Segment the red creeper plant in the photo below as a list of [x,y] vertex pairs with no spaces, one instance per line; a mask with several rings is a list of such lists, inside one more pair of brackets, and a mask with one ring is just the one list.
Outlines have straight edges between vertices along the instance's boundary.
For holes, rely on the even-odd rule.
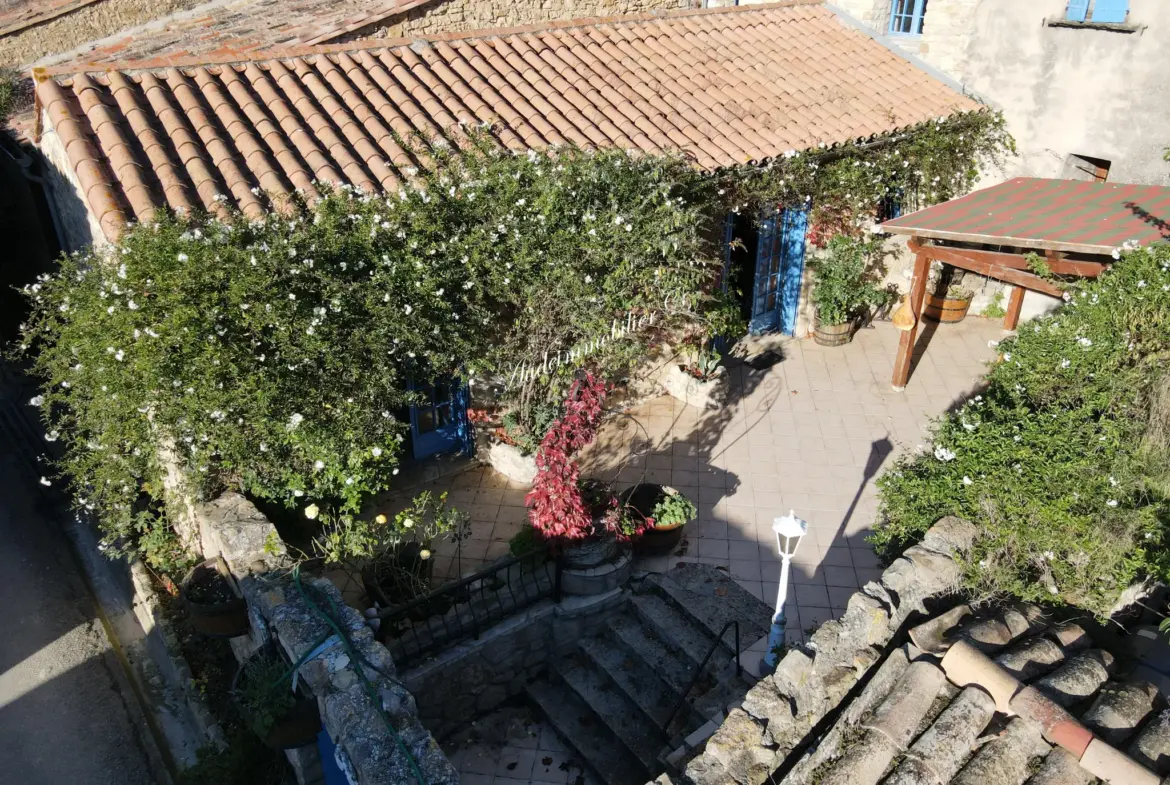
[[602,405],[607,391],[605,383],[590,373],[573,383],[564,406],[564,414],[549,428],[536,453],[537,472],[532,489],[526,497],[531,524],[546,538],[581,540],[595,533],[591,511],[586,507],[579,487],[580,471],[574,455],[594,440],[601,417]]

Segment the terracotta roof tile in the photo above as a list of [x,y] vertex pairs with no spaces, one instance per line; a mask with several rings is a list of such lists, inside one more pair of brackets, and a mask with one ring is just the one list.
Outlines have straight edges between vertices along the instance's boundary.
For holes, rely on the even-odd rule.
[[787,151],[871,137],[980,106],[840,19],[818,0],[789,0],[778,4],[547,24],[543,26],[439,35],[425,39],[290,49],[277,54],[134,62],[81,73],[62,68],[38,72],[37,98],[49,124],[61,137],[87,199],[112,240],[130,215],[142,221],[159,208],[224,210],[224,199],[253,216],[299,189],[314,197],[316,180],[348,183],[369,190],[398,188],[412,166],[427,166],[426,150],[410,151],[407,139],[443,134],[458,139],[460,124],[490,123],[497,142],[513,150],[569,142],[587,146],[611,145],[650,152],[677,148],[708,169],[767,159]]

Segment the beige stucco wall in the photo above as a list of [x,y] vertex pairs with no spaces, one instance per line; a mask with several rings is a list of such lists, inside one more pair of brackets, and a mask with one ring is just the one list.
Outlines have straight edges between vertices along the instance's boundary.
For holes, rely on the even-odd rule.
[[46,164],[45,186],[46,196],[51,202],[59,224],[65,252],[79,251],[92,243],[105,244],[106,240],[99,224],[85,203],[77,176],[60,139],[49,121],[47,113],[42,113],[44,129],[37,145],[44,157]]
[[532,24],[541,22],[601,16],[610,16],[688,7],[699,4],[686,0],[542,0],[519,2],[515,0],[448,0],[444,2],[426,5],[373,27],[360,30],[348,37],[349,41],[372,36],[397,37]]

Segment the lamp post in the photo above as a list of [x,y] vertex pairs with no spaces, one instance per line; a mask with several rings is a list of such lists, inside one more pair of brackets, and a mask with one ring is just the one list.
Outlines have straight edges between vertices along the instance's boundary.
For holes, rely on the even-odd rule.
[[772,529],[776,536],[778,549],[782,562],[778,595],[768,640],[768,649],[764,657],[765,670],[770,671],[775,669],[779,660],[779,653],[785,645],[785,628],[786,622],[784,608],[787,595],[791,560],[795,554],[801,539],[807,532],[808,523],[797,517],[791,509],[788,515],[774,519]]

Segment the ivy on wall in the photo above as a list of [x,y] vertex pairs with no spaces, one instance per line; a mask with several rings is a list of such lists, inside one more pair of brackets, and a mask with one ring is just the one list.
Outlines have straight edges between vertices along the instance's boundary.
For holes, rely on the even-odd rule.
[[[582,365],[618,381],[643,356],[654,331],[638,330],[607,342],[615,322],[656,313],[656,329],[689,325],[701,335],[734,335],[743,329],[735,306],[718,293],[720,220],[729,209],[754,210],[765,204],[812,204],[816,218],[858,225],[889,195],[941,201],[970,184],[984,161],[1011,147],[997,116],[977,114],[931,124],[879,143],[789,155],[767,165],[704,175],[680,155],[650,156],[566,147],[517,155],[500,151],[484,132],[471,132],[458,147],[430,145],[430,167],[399,193],[373,194],[325,187],[318,203],[294,202],[261,220],[166,215],[128,230],[117,246],[62,259],[60,271],[27,289],[34,308],[22,340],[45,387],[37,399],[51,437],[66,446],[61,467],[81,504],[97,511],[111,546],[131,544],[145,508],[161,498],[169,450],[185,470],[191,490],[208,495],[228,486],[293,507],[356,512],[368,496],[391,487],[407,429],[400,414],[415,400],[409,382],[441,377],[506,378],[517,366],[538,367],[509,392],[519,401],[559,400]],[[587,358],[559,359],[581,344],[592,346]]]

